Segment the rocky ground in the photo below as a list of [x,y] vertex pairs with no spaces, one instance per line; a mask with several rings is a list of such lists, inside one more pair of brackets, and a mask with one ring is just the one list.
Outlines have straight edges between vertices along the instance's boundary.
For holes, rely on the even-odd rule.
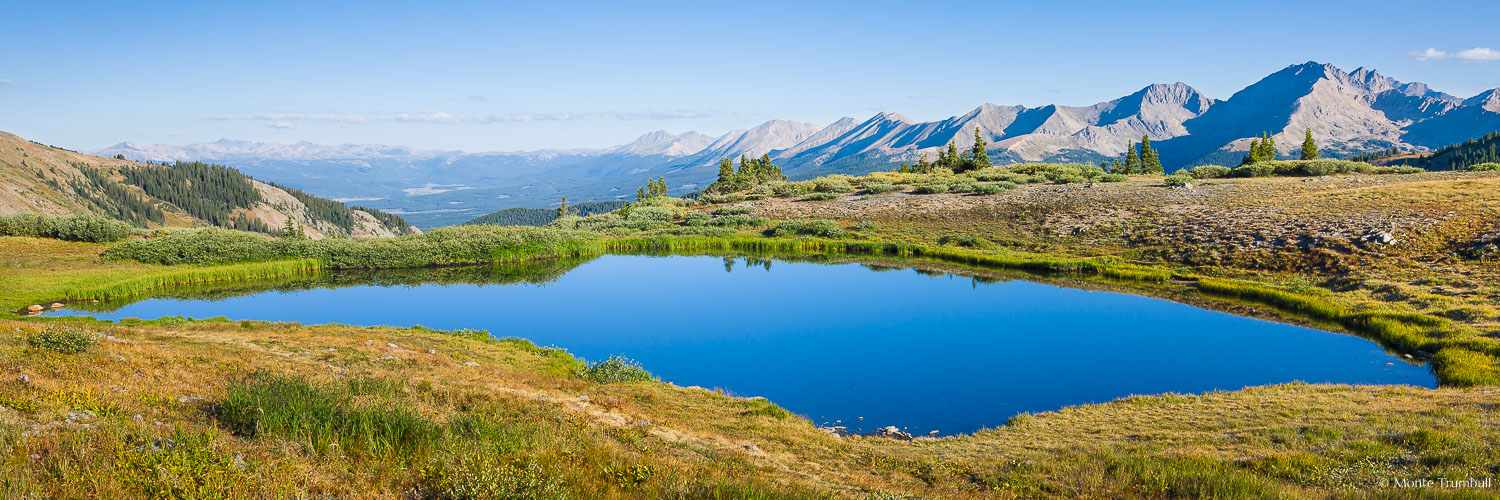
[[909,190],[868,196],[856,192],[826,203],[779,198],[750,202],[762,208],[759,214],[774,219],[835,219],[849,224],[874,223],[885,236],[910,236],[919,226],[933,242],[953,233],[975,234],[1002,245],[1035,245],[1079,249],[1174,249],[1187,264],[1207,256],[1289,250],[1330,252],[1344,258],[1388,254],[1398,247],[1429,253],[1484,253],[1500,228],[1500,203],[1474,203],[1475,195],[1500,199],[1500,175],[1468,173],[1433,173],[1416,175],[1358,175],[1312,178],[1226,179],[1201,182],[1189,187],[1168,188],[1152,177],[1111,184],[1025,185],[991,197],[966,194],[913,194]]

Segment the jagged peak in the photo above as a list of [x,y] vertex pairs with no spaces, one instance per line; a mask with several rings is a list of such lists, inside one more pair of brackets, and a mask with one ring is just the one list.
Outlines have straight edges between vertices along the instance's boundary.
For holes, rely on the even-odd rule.
[[1500,113],[1500,88],[1485,91],[1475,96],[1463,101],[1463,106],[1477,106],[1489,111]]
[[879,112],[868,121],[888,121],[904,123],[908,124],[915,123],[913,120],[898,113],[892,112]]

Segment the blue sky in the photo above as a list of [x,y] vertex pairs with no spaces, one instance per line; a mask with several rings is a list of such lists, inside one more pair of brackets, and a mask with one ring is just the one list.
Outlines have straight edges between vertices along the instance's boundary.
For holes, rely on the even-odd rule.
[[1219,99],[1278,69],[1313,59],[1349,70],[1362,66],[1464,97],[1500,85],[1500,38],[1495,37],[1491,2],[1291,2],[939,2],[604,2],[598,3],[412,2],[150,3],[19,2],[7,8],[6,30],[0,31],[0,129],[48,144],[87,150],[121,142],[185,144],[224,138],[282,142],[375,143],[476,151],[605,146],[622,143],[650,130],[697,131],[713,135],[778,118],[825,124],[847,115],[863,119],[879,111],[895,111],[923,121],[964,113],[982,103],[1087,105],[1125,95],[1151,83],[1183,81]]

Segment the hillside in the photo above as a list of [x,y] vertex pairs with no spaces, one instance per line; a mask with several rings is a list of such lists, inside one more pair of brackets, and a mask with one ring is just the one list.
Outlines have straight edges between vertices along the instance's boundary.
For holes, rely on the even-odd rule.
[[51,215],[95,213],[143,227],[216,226],[271,233],[284,231],[289,221],[301,228],[308,237],[387,237],[411,231],[400,217],[374,209],[358,208],[245,176],[233,168],[196,162],[180,162],[171,166],[87,155],[32,142],[0,131],[0,214],[33,213]]
[[1381,165],[1405,165],[1418,167],[1430,170],[1453,170],[1483,163],[1500,163],[1500,132],[1494,132],[1478,138],[1468,140],[1462,143],[1446,146],[1430,152],[1411,152],[1396,150],[1390,150],[1370,155],[1369,158],[1373,163]]
[[[473,219],[463,224],[472,225],[529,226],[543,226],[557,219],[557,208],[532,208],[516,207],[493,212]],[[616,211],[629,204],[624,201],[603,201],[601,202],[587,202],[569,206],[573,213],[582,216],[586,216]]]

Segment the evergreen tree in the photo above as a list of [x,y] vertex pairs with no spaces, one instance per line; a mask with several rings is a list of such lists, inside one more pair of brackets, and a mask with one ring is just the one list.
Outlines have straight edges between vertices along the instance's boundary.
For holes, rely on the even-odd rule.
[[916,168],[917,173],[925,174],[930,173],[932,169],[932,165],[927,159],[926,153],[921,153],[919,156],[919,161]]
[[557,217],[561,218],[569,215],[569,210],[566,197],[564,195],[561,199],[561,202],[557,210]]
[[986,168],[992,165],[987,153],[986,148],[987,144],[980,133],[980,129],[976,126],[974,135],[975,143],[972,148],[971,159],[975,169]]
[[1306,130],[1305,139],[1301,149],[1301,160],[1312,160],[1317,159],[1320,155],[1312,134],[1310,126]]
[[1164,173],[1164,169],[1160,162],[1158,155],[1151,147],[1148,135],[1143,135],[1140,158],[1141,166],[1141,173],[1156,174]]
[[731,160],[727,158],[722,158],[719,164],[718,178],[716,184],[727,184],[732,182],[735,172]]
[[636,201],[639,202],[644,201],[646,197],[645,188],[638,188],[638,191],[636,195]]
[[1256,162],[1261,150],[1259,139],[1252,139],[1252,142],[1246,156],[1242,161],[1242,165],[1248,165]]
[[282,234],[282,238],[293,239],[299,239],[305,237],[305,234],[302,229],[298,227],[296,223],[292,217],[289,214],[286,219]]
[[1129,143],[1123,165],[1123,174],[1130,174],[1139,173],[1142,171],[1139,157],[1137,155],[1137,151],[1134,141]]
[[1260,156],[1262,161],[1272,161],[1276,159],[1279,154],[1275,144],[1273,136],[1267,132],[1263,132],[1261,143],[1263,150]]

